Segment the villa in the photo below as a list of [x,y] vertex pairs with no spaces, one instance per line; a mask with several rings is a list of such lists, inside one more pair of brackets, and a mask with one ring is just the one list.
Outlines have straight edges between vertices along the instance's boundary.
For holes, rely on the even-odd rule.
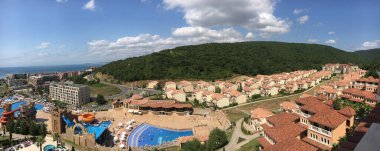
[[178,89],[183,91],[186,92],[193,92],[194,90],[194,88],[191,82],[183,80],[184,81],[180,81],[179,84],[177,84]]
[[[305,150],[315,150],[319,149],[324,150],[330,150],[333,144],[338,143],[338,141],[341,137],[345,136],[349,129],[353,126],[355,111],[350,107],[346,107],[339,110],[335,110],[330,106],[323,103],[326,100],[315,97],[307,97],[296,100],[296,103],[288,102],[284,102],[280,105],[284,113],[282,113],[266,117],[266,123],[261,125],[263,129],[263,137],[259,138],[260,148],[264,150],[273,150],[270,148],[278,148],[274,146],[281,146],[287,148],[293,146],[288,142],[296,142],[303,145]],[[299,150],[296,146],[293,150]]]
[[274,115],[273,113],[265,109],[261,108],[257,108],[251,111],[251,118],[250,125],[257,131],[261,131],[262,129],[261,125],[266,124],[267,122],[267,118]]
[[169,82],[165,82],[165,85],[164,90],[171,89],[176,89],[177,87],[176,83],[171,81],[167,81]]
[[157,81],[149,81],[147,85],[147,89],[156,89],[158,85],[159,82]]
[[230,105],[230,101],[229,98],[222,94],[216,93],[212,95],[212,101],[217,107],[221,108],[226,107]]

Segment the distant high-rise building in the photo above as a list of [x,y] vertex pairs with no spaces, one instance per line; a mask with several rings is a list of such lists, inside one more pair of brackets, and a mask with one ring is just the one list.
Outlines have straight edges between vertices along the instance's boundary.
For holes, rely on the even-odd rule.
[[56,83],[52,83],[49,87],[49,97],[54,100],[58,100],[72,105],[79,106],[85,103],[89,102],[90,98],[90,90],[88,86],[84,85],[76,84]]

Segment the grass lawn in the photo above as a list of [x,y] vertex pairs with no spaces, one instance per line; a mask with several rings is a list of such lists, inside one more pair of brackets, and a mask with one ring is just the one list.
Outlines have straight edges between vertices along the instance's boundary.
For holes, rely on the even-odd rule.
[[230,120],[228,121],[235,122],[240,119],[247,115],[247,114],[244,113],[240,111],[233,108],[230,109],[226,110],[225,111],[226,115],[227,113],[227,118]]
[[227,140],[230,141],[233,133],[233,128],[230,129],[226,131]]
[[256,151],[256,146],[260,144],[255,140],[257,139],[254,139],[252,140],[246,144],[241,147],[238,151]]
[[243,141],[247,139],[245,139],[240,137],[238,139],[238,143],[237,141],[238,144]]
[[89,84],[90,90],[90,92],[92,97],[96,97],[98,94],[102,94],[104,96],[109,96],[121,93],[121,90],[118,88],[114,86],[109,85],[101,83],[96,84],[90,85]]

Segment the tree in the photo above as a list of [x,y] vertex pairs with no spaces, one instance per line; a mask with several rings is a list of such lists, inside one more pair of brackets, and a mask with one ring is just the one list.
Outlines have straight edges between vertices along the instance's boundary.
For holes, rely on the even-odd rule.
[[217,86],[215,89],[215,93],[221,93],[221,89]]
[[194,139],[192,140],[187,142],[182,145],[181,148],[182,151],[198,151],[205,150],[204,144],[203,146],[200,141],[196,139]]
[[9,140],[11,143],[11,145],[13,145],[12,142],[12,133],[13,133],[15,129],[15,125],[13,117],[12,116],[9,120],[9,122],[8,122],[6,127],[8,132],[9,132]]
[[99,94],[98,93],[96,100],[96,102],[100,105],[106,104],[106,101],[103,95]]
[[227,136],[225,132],[217,128],[216,128],[212,130],[209,136],[209,139],[207,145],[209,146],[207,146],[209,150],[215,150],[221,147],[222,147],[228,143]]
[[44,137],[40,136],[38,136],[36,142],[37,140],[37,145],[40,149],[40,151],[42,151],[42,146],[44,142],[45,142]]
[[60,140],[58,139],[60,139],[60,135],[58,133],[54,133],[53,136],[53,140],[56,141],[57,141],[57,148]]

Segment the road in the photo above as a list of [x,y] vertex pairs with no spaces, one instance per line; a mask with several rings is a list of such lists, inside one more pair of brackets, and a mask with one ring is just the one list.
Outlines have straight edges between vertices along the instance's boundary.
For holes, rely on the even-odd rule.
[[105,96],[105,99],[112,99],[125,98],[127,94],[130,89],[131,88],[123,85],[115,84],[105,82],[101,82],[108,85],[114,86],[120,89],[121,91],[121,93],[110,96]]
[[[236,122],[236,126],[234,128],[232,136],[230,141],[229,142],[224,148],[226,151],[234,151],[239,149],[244,145],[248,143],[250,141],[259,137],[260,136],[259,133],[256,133],[252,135],[245,135],[241,130],[241,129],[243,118]],[[245,140],[239,143],[238,142],[239,137],[244,138]],[[218,150],[221,151],[224,149],[222,148]]]

